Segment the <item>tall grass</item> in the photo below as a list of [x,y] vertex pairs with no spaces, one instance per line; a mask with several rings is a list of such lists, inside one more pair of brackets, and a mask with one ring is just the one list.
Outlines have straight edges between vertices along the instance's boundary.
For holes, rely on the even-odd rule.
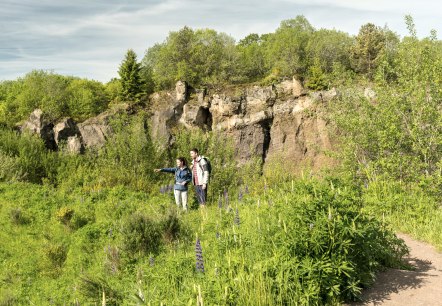
[[[0,278],[9,280],[2,283],[2,290],[9,293],[1,301],[14,300],[18,303],[101,303],[105,294],[110,304],[165,304],[182,305],[202,301],[206,304],[231,305],[249,304],[264,305],[338,304],[345,300],[357,299],[360,289],[373,283],[374,273],[383,266],[400,266],[401,256],[405,254],[406,248],[384,223],[375,219],[366,212],[358,188],[335,179],[321,181],[307,178],[302,180],[272,182],[264,187],[264,181],[241,187],[242,197],[237,196],[238,190],[227,190],[228,200],[223,195],[220,208],[214,203],[203,210],[192,210],[188,213],[174,212],[173,194],[134,192],[118,186],[99,190],[67,194],[51,187],[20,183],[0,184],[0,224],[3,230],[0,237],[4,243],[0,257],[1,266]],[[195,244],[199,238],[205,272],[196,269]],[[20,209],[22,214],[31,217],[27,223],[13,222],[11,214],[12,209]]]

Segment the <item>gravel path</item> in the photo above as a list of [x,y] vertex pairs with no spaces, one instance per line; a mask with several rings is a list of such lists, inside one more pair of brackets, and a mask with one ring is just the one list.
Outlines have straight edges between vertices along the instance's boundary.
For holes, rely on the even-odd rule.
[[350,305],[372,305],[401,306],[405,305],[420,306],[418,305],[427,306],[438,305],[442,306],[442,254],[437,252],[435,248],[425,243],[414,240],[408,236],[403,234],[397,236],[403,239],[410,249],[410,254],[406,259],[411,265],[415,267],[415,271],[411,271],[392,269],[388,269],[384,272],[380,273],[374,286],[364,291],[362,298],[363,303],[354,303]]

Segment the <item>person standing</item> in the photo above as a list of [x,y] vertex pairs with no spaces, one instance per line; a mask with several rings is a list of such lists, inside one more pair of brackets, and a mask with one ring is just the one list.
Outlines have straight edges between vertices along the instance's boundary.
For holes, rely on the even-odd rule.
[[192,164],[191,168],[192,172],[192,182],[195,188],[197,199],[201,207],[205,207],[207,199],[207,194],[209,178],[209,171],[208,164],[206,159],[199,155],[198,149],[194,148],[190,151],[190,155],[192,159]]
[[186,159],[183,157],[178,157],[176,160],[176,168],[168,168],[154,169],[155,172],[160,172],[173,173],[175,174],[175,178],[174,191],[175,201],[178,207],[183,206],[183,210],[187,211],[188,193],[188,183],[192,180],[192,175],[187,165]]

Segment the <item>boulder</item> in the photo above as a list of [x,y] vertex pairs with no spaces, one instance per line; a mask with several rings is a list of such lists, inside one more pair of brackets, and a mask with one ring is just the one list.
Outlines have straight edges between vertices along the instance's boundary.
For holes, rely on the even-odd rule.
[[79,154],[83,153],[84,149],[81,139],[79,136],[70,136],[69,138],[68,136],[66,147],[65,149],[67,153],[74,154]]
[[53,129],[54,133],[54,138],[57,145],[58,146],[59,146],[61,142],[67,142],[68,138],[72,136],[80,136],[80,132],[75,122],[72,118],[65,118],[60,122],[55,125]]
[[176,87],[176,100],[178,101],[182,101],[186,100],[187,94],[187,85],[186,83],[182,81],[178,81],[176,84],[175,89]]
[[109,124],[109,120],[113,114],[106,112],[101,114],[96,117],[91,118],[77,125],[85,146],[90,149],[91,148],[98,149],[102,147],[105,143],[108,137],[112,134],[112,130]]
[[29,119],[22,125],[20,129],[22,132],[26,131],[31,133],[36,134],[41,138],[42,138],[47,148],[52,150],[56,150],[57,146],[54,137],[53,127],[54,127],[53,123],[49,122],[41,109],[35,109],[30,115]]
[[292,83],[292,95],[295,97],[299,97],[305,94],[306,92],[303,87],[301,82],[297,79],[294,77],[293,76]]

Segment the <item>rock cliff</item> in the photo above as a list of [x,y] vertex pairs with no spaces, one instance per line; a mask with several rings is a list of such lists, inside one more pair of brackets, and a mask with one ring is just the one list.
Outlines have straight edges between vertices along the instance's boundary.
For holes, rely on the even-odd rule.
[[[280,161],[288,171],[296,171],[306,166],[316,169],[331,161],[324,152],[332,149],[332,144],[326,123],[319,114],[323,104],[338,96],[335,89],[323,92],[307,92],[298,80],[294,79],[270,86],[227,86],[223,88],[193,89],[183,82],[177,82],[175,90],[158,92],[151,95],[149,103],[151,136],[167,146],[172,139],[172,129],[177,126],[183,126],[189,129],[201,129],[207,131],[218,131],[233,139],[238,159],[241,164],[254,156],[260,156],[266,165],[270,161]],[[67,152],[80,153],[86,148],[100,148],[112,132],[109,121],[116,112],[128,112],[129,108],[125,106],[115,111],[108,111],[78,124],[68,117],[55,124],[45,121],[41,110],[35,110],[26,123],[22,126],[22,130],[28,130],[41,136],[50,149],[57,149],[60,143],[66,143]]]

